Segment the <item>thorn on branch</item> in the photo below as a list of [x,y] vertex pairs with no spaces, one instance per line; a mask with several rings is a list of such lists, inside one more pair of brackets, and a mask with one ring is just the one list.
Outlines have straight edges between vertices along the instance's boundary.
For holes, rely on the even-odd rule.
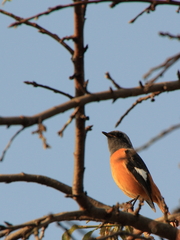
[[117,4],[120,4],[120,2],[118,2],[115,0],[113,1],[112,2],[109,6],[110,8],[114,8]]
[[69,76],[69,79],[72,80],[80,75],[76,74],[75,72],[73,75]]
[[144,85],[143,85],[142,81],[139,81],[139,84],[142,89],[144,89]]
[[35,87],[40,87],[46,89],[47,89],[54,92],[54,93],[58,93],[70,98],[71,99],[74,97],[69,94],[58,90],[45,85],[39,84],[33,81],[33,82],[28,81],[24,81],[25,84],[31,85]]
[[112,88],[111,87],[109,88],[111,93],[112,93],[113,97],[113,99],[112,103],[113,103],[118,99],[114,96],[114,92]]
[[178,69],[177,74],[178,79],[180,82],[180,71]]
[[13,226],[14,225],[6,221],[4,221],[5,225],[9,227],[9,226]]
[[106,78],[110,80],[117,89],[121,89],[121,88],[112,78],[109,72],[106,72],[105,75]]
[[84,54],[88,49],[88,43],[84,48]]
[[92,131],[92,129],[93,125],[90,125],[86,127],[85,130],[86,134],[88,131]]
[[89,120],[90,119],[89,116],[84,115],[83,113],[81,116],[80,114],[80,118],[85,120]]
[[86,80],[83,85],[83,90],[84,88],[85,93],[90,94],[91,94],[87,89],[87,88],[89,81],[90,80]]

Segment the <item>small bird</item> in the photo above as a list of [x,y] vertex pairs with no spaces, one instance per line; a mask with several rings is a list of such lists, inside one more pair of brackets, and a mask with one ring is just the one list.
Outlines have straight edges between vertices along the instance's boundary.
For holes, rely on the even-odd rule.
[[131,198],[136,199],[144,199],[155,212],[156,210],[154,205],[154,201],[157,204],[163,213],[167,213],[168,209],[166,204],[158,188],[154,182],[150,173],[147,167],[141,158],[134,149],[132,144],[129,138],[125,133],[118,131],[113,131],[106,133],[107,132],[102,132],[108,139],[108,143],[110,154],[110,164],[111,168],[112,176],[115,182],[118,186],[125,194]]

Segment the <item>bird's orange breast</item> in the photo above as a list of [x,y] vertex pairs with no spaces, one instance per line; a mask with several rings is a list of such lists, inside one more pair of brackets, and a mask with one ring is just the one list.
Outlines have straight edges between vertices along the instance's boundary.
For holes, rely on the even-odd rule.
[[110,164],[111,168],[112,176],[114,180],[118,186],[125,194],[131,198],[135,198],[139,195],[146,200],[147,199],[149,199],[143,188],[138,182],[131,172],[127,169],[126,165],[128,161],[128,158],[125,151],[127,150],[123,148],[118,150],[112,154],[110,160]]

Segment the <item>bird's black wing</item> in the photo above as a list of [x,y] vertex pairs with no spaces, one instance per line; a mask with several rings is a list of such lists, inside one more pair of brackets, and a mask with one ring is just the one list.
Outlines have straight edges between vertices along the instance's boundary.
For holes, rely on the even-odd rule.
[[150,206],[152,208],[155,210],[155,208],[152,199],[151,194],[152,192],[151,185],[149,177],[149,171],[147,167],[141,158],[135,151],[134,149],[129,149],[125,151],[127,152],[126,153],[128,158],[127,166],[128,170],[132,173],[135,178],[141,185],[148,196],[150,200],[146,200],[147,202]]

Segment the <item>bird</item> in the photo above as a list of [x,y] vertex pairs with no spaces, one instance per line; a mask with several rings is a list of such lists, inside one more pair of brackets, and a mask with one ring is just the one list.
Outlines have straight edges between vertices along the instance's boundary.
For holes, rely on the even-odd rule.
[[120,189],[129,197],[133,199],[142,199],[147,202],[154,212],[156,212],[156,209],[154,203],[156,203],[160,209],[164,214],[168,212],[168,208],[162,196],[160,191],[154,182],[152,177],[146,165],[142,159],[135,150],[128,136],[124,132],[118,131],[112,131],[110,132],[101,132],[106,136],[108,141],[108,145],[110,153],[110,164],[112,176],[115,182]]

